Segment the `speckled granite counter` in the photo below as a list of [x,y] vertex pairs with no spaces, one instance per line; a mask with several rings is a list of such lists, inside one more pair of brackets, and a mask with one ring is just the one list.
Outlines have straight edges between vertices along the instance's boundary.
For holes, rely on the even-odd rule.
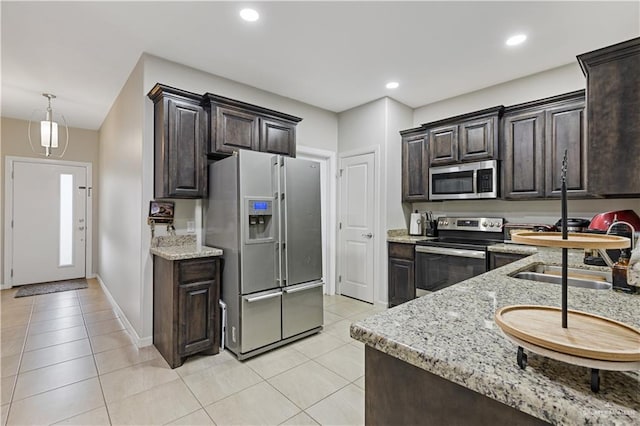
[[196,239],[195,235],[182,235],[180,236],[163,236],[152,239],[150,251],[153,255],[159,256],[168,260],[178,260],[216,256],[221,256],[224,252],[220,249],[196,244]]
[[506,243],[501,244],[497,244],[486,247],[489,252],[509,253],[527,255],[531,255],[535,254],[539,251],[535,246],[531,246],[518,244]]
[[435,239],[435,237],[428,237],[423,235],[417,236],[408,235],[407,229],[397,229],[393,230],[387,230],[387,242],[392,242],[414,244],[418,241],[426,240]]
[[[640,372],[621,372],[601,371],[601,391],[597,394],[591,393],[589,370],[542,357],[529,352],[528,367],[522,371],[516,364],[516,346],[508,340],[494,322],[495,311],[504,306],[518,304],[561,305],[561,286],[512,278],[507,276],[536,263],[560,264],[561,250],[539,248],[537,254],[388,310],[351,325],[351,336],[375,349],[553,424],[636,424],[640,414]],[[583,289],[568,287],[569,308],[594,313],[640,327],[640,297],[609,291]],[[582,262],[582,251],[570,250],[569,263],[571,267],[585,267]]]

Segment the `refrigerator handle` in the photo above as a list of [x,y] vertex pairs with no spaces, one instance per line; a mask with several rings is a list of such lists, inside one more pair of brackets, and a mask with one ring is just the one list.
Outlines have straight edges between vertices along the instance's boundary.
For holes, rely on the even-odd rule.
[[273,298],[281,296],[283,294],[282,291],[281,291],[273,293],[260,295],[252,297],[246,296],[242,297],[249,303],[250,303],[259,301]]

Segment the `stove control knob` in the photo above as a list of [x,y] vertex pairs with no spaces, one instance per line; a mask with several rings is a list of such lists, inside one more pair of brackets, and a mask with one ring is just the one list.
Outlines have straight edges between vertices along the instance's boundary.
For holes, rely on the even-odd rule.
[[488,225],[488,224],[486,221],[482,223],[483,228],[484,227],[487,227]]
[[490,227],[494,227],[494,223],[492,222],[490,222],[489,225]]

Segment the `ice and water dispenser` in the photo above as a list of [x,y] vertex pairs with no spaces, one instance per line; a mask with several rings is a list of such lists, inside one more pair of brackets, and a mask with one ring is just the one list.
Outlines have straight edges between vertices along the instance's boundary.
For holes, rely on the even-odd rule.
[[246,213],[247,211],[248,231],[247,240],[256,242],[260,241],[271,240],[275,238],[275,228],[273,219],[272,204],[272,199],[248,199]]

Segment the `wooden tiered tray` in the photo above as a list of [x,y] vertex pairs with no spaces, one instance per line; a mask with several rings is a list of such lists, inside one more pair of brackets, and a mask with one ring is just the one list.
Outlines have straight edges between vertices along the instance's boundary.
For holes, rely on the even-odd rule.
[[559,326],[561,318],[561,309],[556,307],[528,305],[516,305],[502,308],[496,313],[495,318],[497,324],[505,333],[528,343],[560,353],[596,360],[616,362],[637,362],[637,367],[640,367],[640,330],[626,324],[603,317],[575,310],[568,311],[571,327],[563,328]]
[[[526,369],[527,357],[523,349],[560,361],[591,368],[591,390],[598,393],[600,380],[599,369],[624,371],[640,369],[640,330],[626,324],[603,317],[583,312],[567,309],[567,249],[614,249],[630,247],[630,239],[611,235],[567,233],[565,239],[562,232],[537,232],[523,231],[512,234],[512,241],[532,245],[561,248],[563,261],[562,274],[562,308],[543,306],[521,305],[503,307],[495,314],[495,321],[509,339],[518,345],[517,364],[522,369]],[[563,217],[566,223],[566,196],[563,183]]]
[[512,241],[518,243],[548,247],[552,247],[572,249],[593,249],[597,248],[604,249],[613,249],[626,248],[630,247],[630,239],[623,237],[611,235],[597,234],[569,233],[566,239],[562,239],[562,232],[542,232],[520,231],[512,234]]

